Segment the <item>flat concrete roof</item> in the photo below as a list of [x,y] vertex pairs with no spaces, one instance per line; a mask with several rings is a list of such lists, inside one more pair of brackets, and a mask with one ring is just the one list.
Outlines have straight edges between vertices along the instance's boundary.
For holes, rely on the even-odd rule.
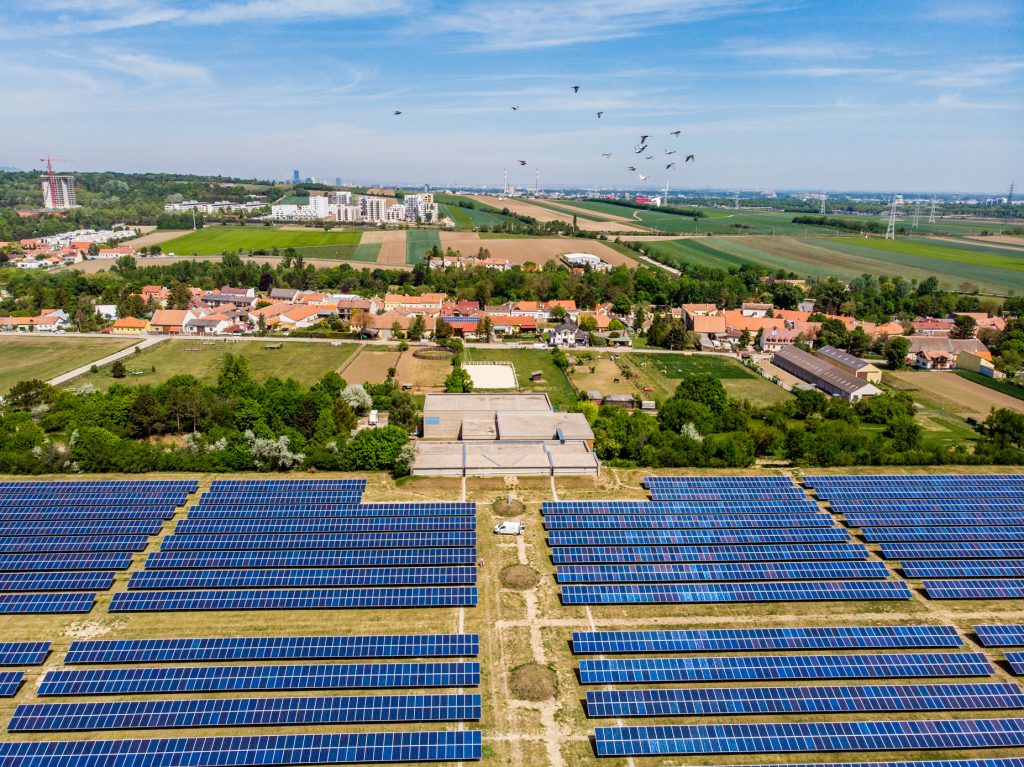
[[550,440],[557,439],[557,430],[561,428],[563,437],[567,440],[594,440],[594,434],[585,417],[581,413],[500,412],[497,414],[498,440]]
[[440,411],[541,411],[552,412],[551,404],[546,394],[540,393],[466,393],[462,394],[428,393],[425,397],[423,409],[425,413]]
[[478,442],[420,441],[416,443],[416,455],[412,469],[413,475],[454,476],[468,475],[485,476],[572,474],[598,475],[600,466],[598,458],[583,442],[549,443],[538,441],[516,442],[486,441]]

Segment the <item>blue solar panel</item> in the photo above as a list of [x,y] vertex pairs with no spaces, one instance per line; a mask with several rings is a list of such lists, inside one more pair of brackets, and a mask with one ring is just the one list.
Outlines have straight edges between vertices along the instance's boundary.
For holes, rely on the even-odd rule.
[[344,549],[442,547],[474,547],[476,543],[476,532],[438,532],[434,533],[386,533],[270,535],[257,537],[245,535],[170,535],[164,538],[160,548],[164,551],[207,550],[267,550]]
[[552,550],[552,559],[555,564],[619,563],[660,563],[774,561],[868,559],[867,548],[860,544],[815,545],[787,545],[715,546],[609,547],[560,547]]
[[941,710],[958,711],[1024,708],[1024,693],[1017,685],[1009,683],[952,684],[710,688],[586,691],[587,714],[591,717],[651,717],[860,712],[908,712]]
[[845,515],[845,522],[852,527],[939,527],[962,526],[1013,526],[1024,525],[1024,513],[989,513],[983,512],[973,513],[961,512],[939,513],[849,513]]
[[888,474],[873,474],[869,475],[806,475],[801,479],[804,484],[814,487],[829,485],[839,486],[860,485],[873,485],[880,482],[890,485],[910,486],[921,485],[965,485],[969,486],[989,484],[1008,485],[1024,485],[1024,474],[952,474],[930,475]]
[[287,488],[311,489],[325,489],[346,488],[355,491],[361,491],[365,489],[366,479],[301,479],[253,480],[249,479],[241,480],[218,480],[213,481],[210,487],[211,491],[257,490],[261,489],[272,490]]
[[544,517],[544,527],[549,530],[562,530],[581,529],[585,530],[674,529],[775,528],[802,528],[831,527],[835,524],[831,516],[823,513],[790,515],[780,514],[717,515],[712,513],[704,515],[619,515],[613,514],[591,515],[572,515],[550,514]]
[[464,721],[479,720],[481,713],[481,696],[477,694],[430,694],[426,695],[394,695],[178,700],[108,702],[101,703],[21,704],[16,710],[8,728],[9,732],[89,731],[119,729],[227,727],[415,722]]
[[241,590],[217,591],[135,591],[114,593],[109,612],[209,611],[214,610],[342,609],[395,608],[399,607],[412,608],[472,606],[477,605],[477,589],[471,586],[447,587],[401,587],[385,588]]
[[16,695],[24,676],[24,672],[20,671],[0,671],[0,697],[11,697]]
[[974,559],[997,558],[1024,558],[1024,544],[991,542],[948,542],[940,544],[934,543],[913,544],[909,543],[894,543],[882,544],[880,548],[884,557],[888,559]]
[[1024,560],[907,560],[899,563],[907,578],[1024,578]]
[[0,591],[15,592],[42,591],[93,591],[110,589],[116,576],[113,572],[93,571],[49,572],[0,573]]
[[419,566],[476,565],[476,548],[439,548],[435,549],[397,549],[297,551],[203,551],[159,552],[148,555],[146,569],[266,568],[315,567],[372,567]]
[[806,499],[800,500],[776,501],[763,501],[744,499],[704,501],[662,501],[608,500],[548,501],[542,503],[543,514],[587,514],[591,515],[606,514],[737,514],[742,515],[754,513],[760,514],[777,513],[786,514],[819,513],[820,509],[816,503]]
[[942,500],[953,494],[976,492],[984,495],[985,499],[994,502],[1017,502],[1024,493],[1019,489],[1010,489],[1002,490],[995,487],[977,488],[961,488],[949,487],[914,489],[875,487],[856,488],[831,491],[823,489],[814,491],[820,499],[830,501],[862,501],[870,499],[913,500]]
[[252,505],[266,505],[304,503],[360,503],[362,493],[345,490],[335,491],[313,491],[305,492],[293,491],[279,492],[242,491],[208,492],[203,494],[201,501],[206,505],[213,505],[226,503]]
[[45,661],[50,649],[50,642],[0,642],[0,666],[16,666],[39,665]]
[[433,657],[475,657],[479,652],[479,634],[445,634],[441,635],[364,635],[288,637],[201,638],[128,640],[79,640],[72,643],[65,657],[65,664],[144,663],[202,661],[275,660],[316,660]]
[[997,512],[1015,513],[1024,510],[1024,497],[1019,502],[1007,499],[996,502],[971,500],[933,499],[902,499],[882,498],[880,499],[835,499],[829,504],[834,512],[844,514],[884,513],[903,514],[925,513],[930,514]]
[[345,518],[441,516],[475,516],[475,505],[470,503],[367,503],[363,504],[312,504],[253,506],[226,505],[210,506],[200,505],[189,508],[189,519],[254,519],[258,520],[300,518]]
[[43,742],[0,742],[0,763],[9,767],[68,767],[72,765],[95,767],[268,767],[288,767],[292,765],[326,765],[350,763],[476,761],[482,758],[482,743],[480,730],[402,732],[248,736],[162,739],[82,740]]
[[743,487],[794,488],[793,480],[785,476],[737,475],[735,476],[645,476],[642,481],[647,488],[658,486],[709,487],[715,488],[724,486],[730,488]]
[[71,613],[86,613],[90,611],[97,595],[93,593],[75,592],[71,593],[48,593],[30,594],[18,593],[0,594],[0,614],[48,614]]
[[805,493],[798,489],[762,489],[752,488],[690,489],[678,487],[659,486],[651,489],[651,499],[655,501],[714,500],[734,500],[738,501],[749,500],[756,501],[807,500]]
[[614,654],[664,652],[707,652],[773,650],[889,648],[953,648],[961,646],[962,640],[953,625],[935,626],[912,625],[906,626],[809,627],[785,628],[664,630],[573,632],[572,649],[575,654]]
[[0,538],[0,553],[14,554],[19,553],[67,552],[137,551],[144,550],[148,543],[148,536],[56,536],[54,537],[41,537],[28,539],[12,537]]
[[55,670],[45,673],[38,689],[39,696],[96,695],[121,695],[170,693],[308,690],[437,687],[477,687],[480,681],[480,663],[475,661],[467,662],[437,662],[267,665],[255,666],[212,666]]
[[0,536],[7,537],[83,536],[140,535],[150,536],[158,534],[162,527],[162,520],[85,520],[81,521],[30,521],[0,522]]
[[477,567],[457,567],[402,568],[346,568],[246,570],[158,570],[133,573],[128,584],[128,590],[191,589],[303,588],[352,587],[423,585],[470,585],[476,583]]
[[460,531],[474,531],[476,527],[475,517],[423,517],[407,519],[393,519],[385,517],[350,519],[313,519],[278,521],[260,521],[255,519],[237,520],[186,519],[176,525],[174,534],[205,535],[213,534],[224,535],[275,535],[290,534],[337,533]]
[[0,555],[0,572],[14,572],[64,570],[122,570],[130,567],[132,554],[125,552],[115,552],[113,553],[80,553],[16,554]]
[[946,527],[942,528],[926,527],[909,527],[893,528],[871,527],[863,529],[864,539],[869,542],[915,542],[936,541],[940,542],[971,541],[1024,541],[1024,527],[989,527],[975,526],[973,527]]
[[161,495],[133,497],[125,494],[115,493],[109,495],[95,496],[79,496],[29,497],[9,498],[0,502],[0,510],[9,511],[35,507],[46,511],[59,506],[79,507],[86,506],[102,508],[123,509],[136,503],[152,507],[180,506],[186,501],[185,497],[176,495]]
[[809,582],[645,584],[579,585],[567,585],[562,588],[561,597],[563,604],[671,604],[733,602],[863,600],[912,599],[912,593],[904,583],[893,581],[871,582],[811,581]]
[[971,580],[923,580],[923,586],[928,597],[933,599],[1024,599],[1024,579],[1008,580]]
[[1001,647],[1024,646],[1024,624],[1007,624],[1005,625],[977,625],[973,627],[983,646],[988,647]]
[[37,522],[63,522],[93,520],[164,520],[171,519],[175,513],[175,507],[163,505],[161,506],[143,506],[126,509],[115,507],[85,507],[81,506],[63,507],[58,506],[32,507],[20,509],[7,509],[0,512],[0,521],[7,523],[20,521]]
[[146,489],[178,490],[189,493],[195,492],[198,488],[198,480],[59,480],[29,481],[14,480],[0,482],[0,492],[16,494],[23,491],[52,490],[66,491],[71,490],[123,490]]
[[891,576],[884,563],[875,561],[840,561],[836,562],[717,563],[682,564],[678,565],[577,565],[559,566],[555,575],[558,583],[702,582],[788,580],[867,579],[884,579]]
[[579,664],[581,684],[665,683],[672,682],[791,680],[874,678],[953,677],[988,676],[994,671],[983,653],[901,653],[897,654],[878,654],[717,657],[643,658],[581,660]]
[[840,722],[797,722],[745,724],[687,725],[597,728],[595,732],[597,756],[630,756],[702,754],[860,751],[1001,748],[1024,746],[1024,719],[942,719],[938,720],[899,720]]
[[850,540],[849,532],[841,529],[820,530],[816,529],[764,529],[747,531],[663,531],[630,530],[616,531],[594,531],[557,530],[548,532],[548,541],[551,546],[678,546],[701,545],[807,543],[842,543]]
[[1024,653],[1012,651],[1007,651],[1005,655],[1006,660],[1010,665],[1015,674],[1020,675],[1024,675]]

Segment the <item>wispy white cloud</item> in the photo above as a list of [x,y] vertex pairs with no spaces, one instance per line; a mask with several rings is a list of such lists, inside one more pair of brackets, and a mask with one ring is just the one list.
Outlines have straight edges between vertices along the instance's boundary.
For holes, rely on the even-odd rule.
[[390,14],[404,12],[409,8],[407,0],[377,0],[371,3],[364,0],[247,0],[243,2],[219,2],[188,12],[182,20],[192,24],[221,24],[246,21],[268,20],[279,21],[304,21]]
[[871,58],[879,51],[861,41],[855,43],[820,37],[785,40],[768,40],[760,38],[735,38],[726,42],[724,52],[733,55],[772,59],[833,61],[838,60],[859,60]]
[[781,70],[778,73],[789,76],[800,76],[816,78],[865,77],[874,78],[897,79],[904,77],[905,71],[893,68],[846,66],[824,66],[808,65]]
[[951,65],[941,72],[932,72],[922,75],[920,79],[921,84],[945,88],[970,88],[997,85],[1010,81],[1024,71],[1024,57],[1003,58],[984,61],[976,61],[959,66]]
[[159,58],[148,54],[128,53],[113,53],[105,55],[98,51],[95,61],[99,66],[119,72],[155,85],[185,81],[192,82],[204,82],[210,80],[210,73],[205,67],[189,63]]
[[975,24],[996,24],[1005,22],[1021,14],[1021,5],[1013,0],[985,0],[985,2],[963,2],[963,0],[929,0],[922,13],[923,18],[934,21],[956,24],[964,23]]
[[995,100],[985,101],[965,99],[960,93],[946,93],[940,95],[932,103],[923,105],[930,107],[946,110],[992,110],[1019,109],[1019,104],[1005,100]]

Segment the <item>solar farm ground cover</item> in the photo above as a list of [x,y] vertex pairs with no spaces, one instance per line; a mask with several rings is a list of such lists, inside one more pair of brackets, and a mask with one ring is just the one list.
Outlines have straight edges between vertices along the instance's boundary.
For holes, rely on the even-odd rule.
[[[1021,682],[1003,662],[1003,649],[980,647],[972,634],[975,624],[1024,623],[1024,601],[928,601],[915,587],[912,600],[872,602],[768,603],[739,604],[562,606],[542,525],[540,503],[555,499],[549,478],[467,479],[466,497],[478,503],[479,605],[473,609],[226,612],[185,615],[178,613],[109,613],[111,592],[102,593],[89,615],[0,617],[0,636],[6,641],[51,641],[53,645],[45,667],[13,667],[27,673],[16,697],[0,699],[0,723],[5,729],[17,704],[185,699],[188,695],[149,695],[84,698],[43,698],[34,693],[44,672],[65,667],[64,654],[74,640],[184,637],[303,636],[322,634],[433,634],[463,631],[480,634],[481,687],[460,692],[482,694],[481,721],[464,727],[483,730],[482,765],[579,767],[624,766],[624,759],[596,757],[592,740],[595,727],[616,726],[615,718],[587,719],[584,699],[588,691],[604,691],[604,685],[581,686],[575,672],[582,657],[572,654],[573,631],[831,626],[954,625],[963,641],[962,647],[782,649],[746,652],[738,655],[791,654],[982,652],[996,671],[989,677],[806,681],[798,685],[1004,684]],[[54,734],[1,733],[0,741],[197,737],[366,733],[393,730],[420,732],[457,728],[429,722],[397,726],[365,722],[295,727],[279,724],[262,727],[201,727],[185,730],[156,729]],[[636,767],[871,761],[1018,756],[1019,747],[1011,746],[975,752],[949,750],[833,753],[636,757]],[[827,714],[823,712],[740,716],[667,716],[624,719],[625,726],[739,724],[783,722],[886,720],[913,721],[1019,717],[1021,710]],[[560,499],[648,499],[640,480],[646,472],[604,468],[600,479],[557,477],[553,487]],[[397,483],[382,475],[368,474],[366,502],[461,500],[462,482],[449,478],[406,479]],[[504,518],[493,513],[491,504],[512,492],[525,504],[526,535],[522,538],[491,536],[488,530]],[[524,701],[517,670],[535,663],[551,669],[558,686],[553,699]],[[522,591],[505,584],[502,571],[520,563],[540,573],[539,585]],[[421,690],[345,691],[285,694],[288,698],[313,695],[412,694]],[[136,555],[132,568],[117,574],[113,593],[125,591],[128,577],[140,570],[142,557]],[[729,682],[730,690],[794,684],[794,682]],[[192,695],[201,698],[273,697],[276,693],[241,693],[228,696]],[[725,473],[690,470],[671,473],[682,475]],[[680,683],[646,686],[652,689],[680,688]],[[942,468],[919,470],[922,474],[947,473]],[[203,476],[200,490],[208,489],[212,476]],[[163,526],[166,535],[183,514]],[[458,694],[459,690],[439,689],[438,694]],[[154,538],[146,552],[155,551],[159,541]],[[689,655],[738,654],[716,651]],[[877,473],[879,469],[861,469],[854,473]],[[287,663],[292,661],[268,660],[255,663]]]

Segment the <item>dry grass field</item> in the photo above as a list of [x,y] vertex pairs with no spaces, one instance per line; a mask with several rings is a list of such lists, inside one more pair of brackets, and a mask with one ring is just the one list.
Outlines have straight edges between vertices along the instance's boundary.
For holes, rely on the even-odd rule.
[[884,373],[884,380],[896,388],[910,392],[914,399],[928,406],[964,417],[986,418],[992,408],[1008,408],[1024,412],[1024,401],[973,382],[951,372],[904,371]]
[[371,383],[381,383],[385,381],[388,369],[397,366],[400,354],[385,347],[363,346],[354,359],[344,366],[340,373],[345,380],[352,384]]
[[377,230],[364,232],[360,243],[367,244],[380,244],[380,252],[376,262],[381,265],[386,265],[390,268],[406,266],[406,232],[401,230]]
[[0,339],[0,395],[7,392],[10,387],[21,381],[36,379],[45,381],[78,367],[98,360],[136,343],[138,339],[128,338],[79,338],[73,339],[57,337],[47,333],[17,334],[5,333]]
[[639,389],[624,375],[616,364],[606,355],[599,355],[596,359],[579,363],[573,368],[573,372],[568,376],[578,390],[585,391],[595,390],[604,395],[613,394],[624,394],[635,395],[640,393]]
[[541,222],[559,221],[571,224],[575,213],[578,228],[586,231],[607,232],[640,232],[645,230],[623,217],[607,215],[584,217],[579,211],[560,205],[555,201],[544,200],[542,204],[536,204],[528,200],[510,199],[479,195],[471,195],[473,199],[500,210],[505,208],[514,213],[530,216]]
[[401,385],[412,384],[412,393],[422,393],[444,391],[444,380],[451,372],[452,368],[449,360],[424,359],[415,357],[413,354],[414,348],[402,353],[397,365],[397,380]]

